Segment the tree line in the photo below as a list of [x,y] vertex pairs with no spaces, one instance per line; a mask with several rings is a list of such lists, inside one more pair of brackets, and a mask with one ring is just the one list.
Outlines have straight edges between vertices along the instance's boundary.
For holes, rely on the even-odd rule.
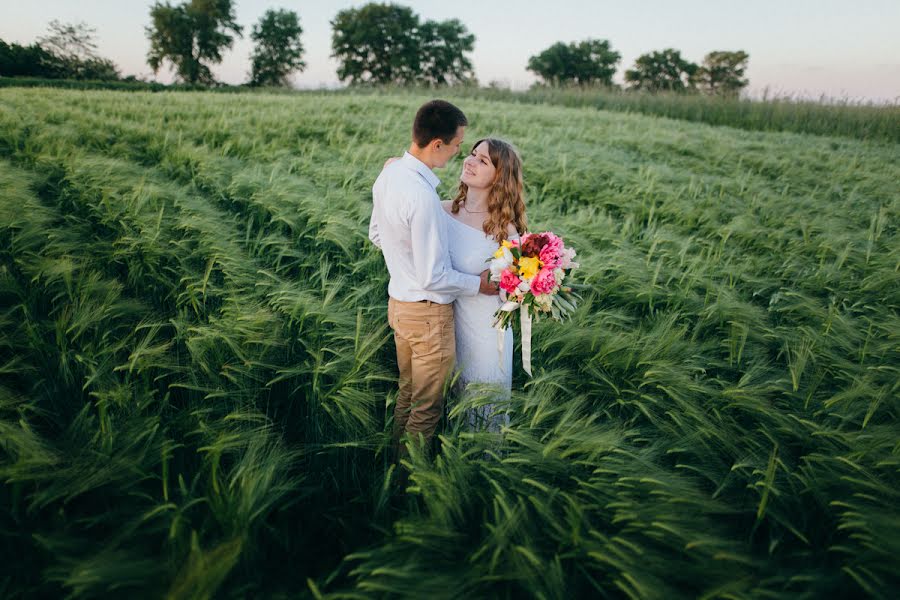
[[[734,96],[749,82],[743,77],[750,56],[744,51],[714,51],[707,54],[699,66],[683,58],[678,50],[669,48],[644,54],[637,58],[633,67],[625,71],[624,76],[627,89],[655,92],[666,91],[675,92],[700,91],[715,95]],[[558,42],[537,55],[530,57],[527,68],[538,76],[546,83],[554,85],[597,85],[614,86],[612,79],[622,55],[612,49],[608,40],[588,40],[566,44]]]
[[[370,3],[363,6],[339,11],[332,21],[332,57],[338,60],[337,79],[352,85],[432,85],[477,84],[469,55],[474,49],[475,37],[457,18],[444,21],[423,20],[409,7],[383,3]],[[189,84],[217,85],[211,69],[245,29],[236,20],[234,0],[187,0],[179,4],[156,1],[150,8],[150,24],[144,29],[151,46],[146,59],[154,74],[169,65],[178,80]],[[30,46],[0,42],[0,76],[29,76],[55,78],[115,80],[122,78],[113,61],[97,56],[93,29],[82,23],[73,25],[51,21],[49,34]],[[699,65],[684,59],[678,50],[669,48],[641,55],[624,74],[626,88],[635,90],[687,92],[696,91],[717,95],[735,96],[748,83],[744,75],[750,55],[743,51],[714,51],[707,54]],[[254,44],[247,84],[253,86],[288,86],[290,74],[304,71],[301,19],[295,11],[268,9],[249,32]],[[570,43],[558,42],[528,59],[527,68],[546,86],[617,86],[613,81],[621,56],[607,40],[589,39]]]
[[49,25],[47,34],[28,46],[7,43],[0,39],[0,76],[12,77],[23,76],[50,78],[106,80],[120,80],[119,71],[113,61],[98,56],[93,38],[94,30],[83,23],[75,24],[66,24],[52,19]]

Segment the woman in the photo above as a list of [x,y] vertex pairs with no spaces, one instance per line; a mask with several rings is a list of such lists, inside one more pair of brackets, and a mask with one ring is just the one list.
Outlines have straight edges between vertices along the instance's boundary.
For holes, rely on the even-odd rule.
[[[478,140],[464,160],[457,195],[453,200],[442,202],[449,223],[451,260],[454,270],[471,274],[480,274],[502,240],[515,240],[527,230],[523,194],[522,163],[517,151],[507,142],[493,138]],[[488,401],[491,397],[507,398],[511,387],[513,339],[511,328],[506,330],[502,357],[498,350],[498,332],[492,327],[493,315],[502,303],[498,296],[477,295],[456,298],[454,308],[457,366],[459,373],[458,385],[464,396],[486,392]],[[508,413],[494,413],[493,403],[484,403],[467,411],[466,420],[472,428],[496,432],[509,421]]]

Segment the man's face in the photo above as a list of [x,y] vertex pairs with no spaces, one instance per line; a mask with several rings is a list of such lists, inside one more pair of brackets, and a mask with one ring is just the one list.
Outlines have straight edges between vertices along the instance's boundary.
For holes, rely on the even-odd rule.
[[465,130],[465,126],[459,126],[454,137],[449,143],[445,143],[441,140],[435,140],[434,156],[435,166],[439,168],[445,166],[448,161],[454,156],[459,153],[464,137]]

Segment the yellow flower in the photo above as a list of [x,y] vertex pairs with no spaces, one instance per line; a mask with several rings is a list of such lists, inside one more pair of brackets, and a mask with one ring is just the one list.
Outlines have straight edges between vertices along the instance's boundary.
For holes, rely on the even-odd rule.
[[519,273],[522,278],[526,280],[532,279],[537,273],[542,265],[541,261],[535,257],[523,257],[519,259]]
[[503,240],[497,251],[492,255],[496,258],[502,258],[505,254],[504,249],[512,248],[512,244],[507,240]]

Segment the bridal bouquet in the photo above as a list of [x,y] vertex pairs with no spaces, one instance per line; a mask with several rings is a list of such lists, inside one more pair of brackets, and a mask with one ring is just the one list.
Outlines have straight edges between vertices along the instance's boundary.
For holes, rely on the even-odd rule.
[[555,320],[562,320],[574,310],[577,297],[563,282],[571,270],[577,268],[574,249],[565,247],[563,239],[551,232],[537,233],[527,233],[519,240],[503,241],[490,260],[491,280],[499,283],[503,304],[494,315],[494,326],[498,331],[498,350],[502,353],[503,331],[512,324],[514,311],[519,310],[522,333],[522,356],[524,369],[531,376],[530,347],[532,321],[546,315]]

